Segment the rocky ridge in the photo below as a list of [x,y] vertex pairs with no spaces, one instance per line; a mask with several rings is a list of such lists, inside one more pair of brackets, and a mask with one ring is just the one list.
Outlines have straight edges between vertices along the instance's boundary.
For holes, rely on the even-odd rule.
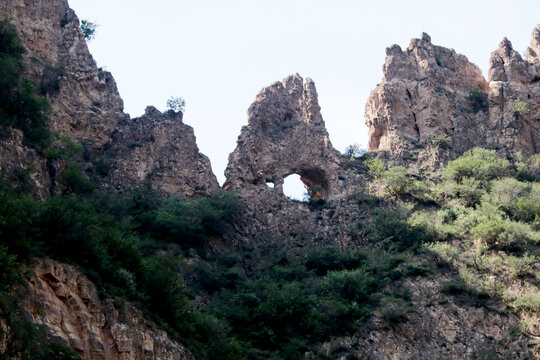
[[182,122],[183,114],[172,110],[162,113],[153,107],[147,107],[144,115],[138,118],[126,120],[118,124],[112,136],[112,143],[107,152],[112,164],[105,180],[108,184],[117,190],[132,188],[138,184],[148,181],[154,189],[170,194],[181,194],[187,197],[208,196],[218,190],[219,186],[216,178],[212,171],[209,159],[198,150],[194,133],[192,128]]
[[[181,122],[183,115],[177,115],[174,121],[169,115],[158,116],[155,111],[136,120],[123,112],[123,101],[119,94],[115,80],[110,73],[99,68],[91,55],[81,30],[79,20],[73,10],[69,8],[67,0],[39,1],[8,0],[0,3],[0,19],[6,19],[14,24],[27,51],[25,55],[25,73],[39,84],[40,90],[51,104],[50,119],[52,132],[68,135],[86,148],[88,161],[81,165],[89,174],[97,174],[99,183],[106,187],[121,189],[138,185],[147,180],[153,188],[164,192],[179,194],[187,197],[207,195],[218,189],[217,180],[211,170],[209,160],[199,152],[192,129]],[[2,172],[11,179],[28,167],[24,163],[34,163],[30,150],[24,149],[17,158],[5,157],[0,161]],[[57,174],[49,173],[46,166],[37,166],[31,180],[35,179],[33,191],[43,197],[49,195],[46,184],[52,184],[51,189],[57,189]],[[102,174],[91,161],[99,158],[113,160],[112,174]],[[1,142],[6,146],[15,147],[16,143],[8,139]],[[139,156],[132,156],[134,145],[140,151],[134,151]],[[146,156],[141,156],[141,151],[147,151]]]
[[[424,33],[420,39],[412,39],[408,48],[403,52],[397,44],[386,49],[387,56],[383,69],[384,75],[383,80],[371,94],[366,105],[365,119],[369,130],[369,150],[386,150],[399,156],[403,143],[429,146],[436,137],[447,136],[455,153],[459,154],[475,146],[503,146],[512,151],[530,154],[537,152],[540,137],[538,129],[540,113],[537,106],[540,87],[538,83],[538,47],[539,29],[538,25],[534,31],[526,61],[513,49],[510,42],[505,38],[497,50],[490,56],[489,83],[485,81],[478,67],[453,50],[433,45],[430,36]],[[515,106],[519,101],[523,101],[524,113],[517,112]]]

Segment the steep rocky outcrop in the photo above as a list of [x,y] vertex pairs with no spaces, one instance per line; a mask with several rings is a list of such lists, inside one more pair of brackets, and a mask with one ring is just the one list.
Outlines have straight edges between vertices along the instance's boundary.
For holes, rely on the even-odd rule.
[[243,127],[237,142],[237,147],[229,157],[229,163],[225,171],[226,181],[223,188],[240,192],[257,192],[267,189],[267,181],[274,184],[273,192],[282,193],[283,178],[291,174],[299,174],[306,186],[321,185],[324,189],[324,198],[331,198],[341,193],[337,173],[340,155],[331,145],[320,111],[314,82],[309,78],[305,81],[297,74],[263,89],[248,110],[248,125]]
[[[248,125],[243,127],[237,142],[237,147],[229,157],[224,188],[238,193],[246,205],[245,219],[237,229],[242,241],[269,242],[276,240],[291,244],[305,242],[308,238],[321,244],[332,240],[338,243],[351,245],[350,218],[360,216],[358,206],[350,208],[346,206],[355,190],[362,186],[363,177],[342,167],[342,155],[332,147],[320,112],[315,85],[311,79],[304,80],[297,73],[263,89],[248,110]],[[315,185],[319,185],[316,197],[324,199],[325,205],[317,211],[313,211],[308,204],[291,200],[283,194],[284,179],[291,174],[298,174],[307,189]]]
[[153,107],[147,107],[144,115],[138,118],[123,121],[118,125],[114,134],[112,144],[107,152],[110,158],[111,166],[106,182],[119,190],[135,186],[145,181],[149,182],[153,188],[169,193],[180,194],[188,197],[207,196],[216,191],[219,187],[217,180],[212,171],[209,159],[199,152],[192,128],[182,122],[183,116],[181,112],[176,113],[172,110],[162,113]]
[[146,319],[140,311],[129,305],[124,309],[119,309],[114,306],[112,300],[100,301],[95,285],[75,267],[46,259],[39,259],[34,268],[34,275],[29,279],[28,295],[24,301],[24,305],[34,322],[45,326],[48,336],[54,341],[70,346],[82,354],[85,359],[129,360],[166,360],[190,360],[194,358],[186,348],[170,339],[165,332]]
[[440,293],[440,284],[437,280],[422,278],[407,280],[406,286],[410,289],[415,310],[407,315],[408,319],[405,323],[390,323],[376,314],[372,320],[372,324],[352,336],[344,338],[337,338],[321,347],[322,358],[345,359],[357,357],[376,360],[391,359],[413,359],[424,360],[447,359],[535,359],[539,358],[527,346],[526,338],[518,333],[519,321],[517,317],[484,307],[475,307]]
[[489,74],[489,125],[488,136],[491,142],[505,145],[514,152],[521,152],[529,154],[540,152],[540,25],[537,25],[533,32],[530,46],[527,51],[527,56],[524,60],[517,51],[513,50],[511,42],[505,38],[500,44],[498,49],[491,54]]
[[466,149],[484,138],[483,130],[476,125],[487,122],[487,113],[483,111],[474,111],[468,98],[470,90],[477,89],[487,93],[488,85],[477,66],[469,62],[465,56],[458,54],[452,49],[433,45],[430,36],[424,33],[420,39],[412,39],[408,48],[404,52],[397,44],[386,49],[386,60],[383,67],[384,79],[371,94],[367,102],[365,118],[369,131],[369,150],[391,150],[402,142],[426,144],[439,135],[452,135],[452,146],[458,150]]
[[[526,59],[513,49],[509,40],[505,38],[491,55],[489,73],[489,84],[485,81],[479,69],[463,56],[450,49],[433,45],[429,36],[424,33],[421,39],[412,39],[408,48],[404,52],[397,44],[387,48],[383,80],[371,94],[366,105],[365,120],[369,130],[369,150],[387,150],[395,156],[402,156],[403,143],[423,146],[430,145],[433,137],[448,136],[451,148],[456,155],[475,146],[488,146],[504,147],[510,151],[528,154],[538,153],[540,144],[540,25],[534,29]],[[484,103],[481,96],[485,96],[488,101]],[[477,94],[470,94],[473,89]]]
[[[131,120],[123,111],[123,102],[119,95],[115,81],[110,73],[98,68],[89,51],[81,31],[78,18],[65,0],[39,1],[8,0],[0,2],[0,19],[6,19],[16,26],[27,52],[25,56],[25,73],[39,84],[41,91],[51,105],[50,118],[52,131],[66,134],[85,146],[86,154],[84,161],[79,161],[89,174],[99,174],[98,179],[103,186],[124,189],[148,180],[153,188],[168,193],[180,194],[187,197],[208,195],[217,189],[218,185],[207,158],[199,153],[192,128],[182,123],[182,115],[161,114],[154,109],[140,118]],[[17,157],[0,156],[1,169],[9,169],[8,174],[10,178],[27,170],[31,170],[33,186],[40,196],[46,196],[49,188],[58,188],[55,183],[55,174],[50,174],[44,165],[28,168],[35,161],[22,162],[21,154],[33,152],[19,145]],[[107,166],[96,167],[97,159],[112,162]],[[2,140],[2,146],[13,148],[9,140]],[[110,174],[103,174],[106,167],[111,169]]]
[[123,113],[123,102],[119,95],[116,84],[111,74],[98,68],[88,49],[86,42],[79,28],[79,21],[73,10],[69,8],[67,0],[40,1],[6,0],[0,3],[0,19],[7,19],[18,28],[23,43],[27,50],[25,56],[27,73],[39,83],[41,90],[47,97],[51,105],[50,119],[53,131],[62,131],[89,146],[102,146],[111,141],[110,137],[118,120],[127,116]]

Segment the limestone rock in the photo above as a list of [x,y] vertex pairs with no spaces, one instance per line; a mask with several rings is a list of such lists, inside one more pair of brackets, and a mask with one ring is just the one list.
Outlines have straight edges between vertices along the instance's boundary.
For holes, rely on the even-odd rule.
[[219,187],[217,180],[212,171],[209,159],[199,152],[193,129],[182,122],[183,116],[181,112],[176,113],[172,110],[162,113],[153,107],[147,107],[144,115],[139,118],[127,120],[119,124],[113,136],[113,142],[111,147],[108,151],[112,165],[107,181],[110,185],[119,189],[136,186],[147,179],[153,188],[169,193],[183,195],[187,197],[207,196],[216,191]]
[[505,38],[501,42],[498,49],[491,54],[489,73],[489,119],[488,138],[490,142],[505,145],[509,150],[531,154],[540,152],[540,24],[533,31],[530,47],[527,52],[527,58],[523,59],[519,53],[513,49],[511,42]]
[[276,82],[259,93],[248,111],[248,125],[243,127],[237,142],[237,147],[229,157],[229,163],[225,171],[226,181],[223,188],[240,192],[256,192],[267,187],[266,182],[275,183],[274,191],[282,193],[283,178],[291,174],[299,174],[306,186],[321,185],[324,189],[324,198],[331,198],[340,193],[337,177],[340,155],[331,145],[320,111],[314,82],[309,78],[305,81],[297,74],[288,77],[281,82]]
[[73,10],[69,8],[67,0],[36,1],[6,0],[0,3],[0,18],[6,18],[15,25],[27,50],[26,57],[26,71],[40,84],[42,92],[46,95],[51,105],[51,123],[53,131],[62,131],[82,142],[92,146],[102,146],[110,141],[110,137],[118,120],[126,116],[123,112],[123,102],[119,95],[116,84],[111,74],[98,68],[88,49],[86,42],[79,27],[79,21]]
[[49,336],[55,341],[72,347],[83,355],[84,359],[131,360],[159,360],[190,360],[194,359],[189,350],[172,340],[153,323],[145,319],[140,311],[130,305],[124,310],[116,309],[110,300],[100,301],[95,285],[75,267],[46,259],[39,259],[34,268],[34,275],[29,279],[28,295],[23,304],[35,323],[44,325]]
[[473,112],[468,98],[470,90],[477,89],[487,93],[488,85],[477,66],[469,62],[466,57],[450,49],[433,45],[430,36],[424,33],[420,39],[412,39],[408,48],[404,52],[397,44],[386,49],[386,59],[383,69],[384,75],[383,80],[370,95],[366,105],[365,120],[369,130],[369,150],[390,150],[401,142],[427,144],[437,135],[452,135],[453,146],[458,149],[465,149],[483,137],[482,131],[475,125],[487,121],[487,113],[481,111]]

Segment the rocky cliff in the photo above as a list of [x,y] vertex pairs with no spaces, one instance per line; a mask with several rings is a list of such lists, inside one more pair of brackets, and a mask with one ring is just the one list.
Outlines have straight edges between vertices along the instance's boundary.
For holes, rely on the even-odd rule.
[[182,122],[183,116],[181,112],[176,113],[172,110],[162,113],[153,107],[147,107],[144,115],[138,118],[130,119],[119,123],[112,136],[112,142],[110,147],[107,151],[112,166],[105,181],[118,190],[131,188],[145,181],[149,182],[154,189],[159,190],[172,194],[181,194],[188,197],[208,196],[217,190],[219,186],[216,178],[212,171],[209,159],[198,150],[193,129]]
[[146,319],[140,311],[129,305],[123,309],[116,308],[111,300],[100,300],[95,285],[75,267],[46,259],[39,259],[33,269],[34,274],[29,281],[28,294],[24,301],[24,307],[35,323],[45,325],[51,338],[56,342],[67,345],[81,353],[85,359],[129,360],[189,360],[194,359],[190,352],[181,345],[171,340],[164,331],[160,329],[152,322]]
[[79,20],[68,4],[67,0],[41,1],[7,0],[0,3],[0,18],[7,19],[16,26],[27,52],[25,56],[26,64],[25,71],[39,83],[42,93],[46,95],[51,105],[51,126],[53,131],[62,131],[89,146],[99,147],[108,143],[118,120],[127,117],[123,112],[123,102],[119,95],[116,84],[111,74],[98,68],[88,49],[86,42],[79,28]]
[[485,137],[476,124],[486,122],[487,113],[483,111],[474,111],[468,99],[469,92],[474,89],[479,89],[483,92],[487,92],[488,85],[477,66],[469,62],[465,56],[458,54],[453,50],[433,45],[430,36],[424,33],[420,39],[412,39],[408,48],[404,52],[397,44],[386,49],[386,60],[383,67],[384,79],[371,94],[366,105],[365,123],[369,128],[369,150],[390,150],[401,142],[418,143],[428,143],[439,134],[453,136],[453,146],[463,150]]
[[[25,73],[39,84],[40,91],[51,104],[50,119],[52,132],[66,134],[85,147],[87,155],[82,166],[90,174],[98,174],[104,186],[124,189],[148,180],[153,188],[168,193],[180,194],[188,197],[206,195],[216,190],[218,185],[207,158],[199,153],[193,130],[182,122],[182,115],[171,116],[166,114],[159,116],[154,111],[138,119],[131,120],[123,111],[123,103],[112,75],[98,67],[90,54],[77,17],[66,0],[40,1],[7,0],[0,3],[0,19],[6,19],[16,26],[23,44],[27,51],[25,55]],[[35,163],[32,154],[26,161],[23,155],[33,151],[20,148],[17,157],[1,157],[2,171],[8,178],[14,178],[20,173],[31,169],[34,192],[47,197],[50,188],[58,188],[55,184],[58,174],[51,174],[43,164],[28,170],[28,163]],[[96,169],[95,160],[99,158],[113,162],[111,174],[102,174],[103,169]],[[13,149],[18,145],[10,139],[3,141],[3,146]]]
[[[346,218],[357,214],[357,209],[348,209],[340,205],[349,202],[354,190],[361,186],[363,180],[360,175],[348,171],[343,167],[341,154],[332,147],[319,107],[315,85],[311,79],[304,80],[297,74],[292,75],[261,90],[248,110],[248,125],[243,127],[237,141],[237,147],[229,156],[229,162],[225,172],[226,178],[224,188],[238,193],[248,208],[249,221],[244,221],[240,232],[245,240],[257,243],[262,240],[270,241],[274,236],[288,242],[302,242],[308,238],[317,239],[322,243],[331,239],[343,244],[351,242]],[[298,174],[307,190],[315,186],[317,190],[316,198],[326,205],[320,212],[314,212],[304,203],[296,202],[286,197],[283,192],[284,179],[291,174]]]
[[530,154],[538,152],[540,111],[537,106],[540,89],[538,79],[539,27],[535,27],[526,59],[522,59],[507,39],[503,40],[498,49],[490,56],[489,83],[485,81],[478,67],[453,50],[433,45],[430,36],[424,33],[420,39],[412,39],[408,48],[404,52],[397,44],[387,48],[383,80],[371,94],[366,105],[365,120],[369,130],[369,150],[388,150],[396,155],[403,143],[423,146],[430,145],[435,137],[448,137],[452,150],[459,154],[475,146],[503,146],[512,151]]
[[540,152],[540,24],[533,31],[530,47],[527,51],[527,56],[524,60],[517,51],[513,50],[511,42],[506,38],[501,41],[498,49],[491,54],[489,73],[489,120],[488,137],[491,142],[505,145],[512,151],[518,151],[528,154]]

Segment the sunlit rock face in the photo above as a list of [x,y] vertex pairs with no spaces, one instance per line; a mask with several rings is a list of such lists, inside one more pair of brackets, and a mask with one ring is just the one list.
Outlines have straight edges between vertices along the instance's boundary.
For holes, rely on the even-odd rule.
[[315,85],[311,79],[304,80],[296,74],[263,89],[248,110],[248,125],[243,127],[237,142],[237,147],[229,157],[229,163],[225,172],[226,180],[224,185],[225,189],[234,190],[244,193],[255,193],[267,189],[267,181],[275,184],[274,191],[282,192],[283,178],[295,173],[301,176],[302,180],[307,187],[318,185],[322,187],[323,197],[331,198],[340,192],[336,174],[340,157],[339,153],[331,145],[319,107]]
[[[387,150],[398,155],[403,143],[423,146],[430,145],[432,139],[439,136],[447,136],[450,140],[451,149],[458,154],[475,146],[506,148],[510,151],[528,154],[538,153],[540,144],[540,56],[540,25],[533,30],[531,44],[524,59],[514,50],[509,40],[505,38],[490,56],[489,83],[485,81],[478,67],[453,50],[433,45],[429,36],[424,33],[420,39],[412,39],[408,48],[404,52],[397,44],[386,49],[387,58],[383,67],[384,78],[371,94],[366,105],[365,121],[369,129],[369,150]],[[476,106],[470,94],[473,90],[485,97],[487,101],[481,106]]]
[[180,194],[186,197],[193,197],[208,196],[219,189],[218,181],[212,171],[209,159],[204,155],[200,153],[197,146],[193,128],[183,123],[183,116],[181,112],[176,113],[172,110],[162,113],[153,107],[147,107],[144,115],[138,118],[127,120],[119,124],[113,136],[113,143],[108,151],[112,164],[106,181],[108,185],[120,190],[136,186],[146,181],[155,189],[171,194]]
[[527,51],[527,55],[524,60],[519,53],[513,49],[511,42],[505,38],[500,43],[498,49],[491,54],[489,73],[489,121],[488,138],[490,142],[501,144],[513,151],[528,154],[537,153],[540,149],[540,25],[537,25],[533,32],[530,46]]
[[140,311],[131,306],[121,309],[115,308],[112,300],[100,300],[96,287],[80,270],[73,266],[59,263],[49,259],[39,259],[36,263],[28,283],[27,294],[22,304],[35,323],[44,325],[50,337],[57,342],[70,346],[81,354],[84,359],[93,360],[101,359],[120,360],[124,359],[187,360],[195,359],[187,349],[169,338],[165,331],[161,330],[152,322],[147,320]]
[[[192,197],[209,195],[218,189],[218,184],[207,157],[199,153],[193,129],[182,122],[182,114],[161,113],[152,107],[144,116],[132,120],[123,111],[123,104],[114,79],[110,73],[98,68],[88,49],[77,17],[66,0],[37,1],[5,0],[0,3],[0,19],[6,19],[16,26],[22,42],[26,49],[24,72],[38,84],[41,92],[51,104],[50,119],[52,132],[66,134],[85,147],[85,159],[80,160],[83,170],[97,179],[100,186],[122,190],[148,182],[152,188],[163,192]],[[11,179],[29,168],[24,161],[33,163],[37,157],[31,150],[10,140],[0,140],[5,151],[18,156],[4,157],[0,160],[0,172]],[[59,173],[51,173],[43,163],[33,167],[32,178],[34,192],[43,197],[48,195],[50,189],[58,190],[57,182]],[[105,162],[110,171],[106,174],[96,166],[97,160]]]
[[7,19],[16,26],[27,52],[25,55],[26,65],[25,71],[38,82],[42,92],[48,99],[51,105],[50,119],[53,131],[61,131],[92,147],[99,147],[111,141],[110,137],[118,120],[127,116],[123,113],[123,102],[119,95],[115,81],[110,73],[98,68],[88,49],[86,42],[79,27],[79,20],[66,0],[35,1],[11,0],[3,0],[0,4],[0,19]]
[[391,150],[401,142],[428,144],[435,137],[441,135],[451,136],[455,148],[464,149],[474,142],[484,138],[484,133],[475,125],[487,122],[487,111],[473,111],[469,99],[470,90],[479,89],[482,93],[487,93],[488,85],[477,66],[469,62],[466,57],[450,49],[433,45],[430,36],[424,33],[420,39],[412,39],[408,48],[404,52],[397,44],[386,49],[386,60],[383,68],[384,76],[382,81],[371,94],[366,105],[365,120],[369,130],[369,150]]

